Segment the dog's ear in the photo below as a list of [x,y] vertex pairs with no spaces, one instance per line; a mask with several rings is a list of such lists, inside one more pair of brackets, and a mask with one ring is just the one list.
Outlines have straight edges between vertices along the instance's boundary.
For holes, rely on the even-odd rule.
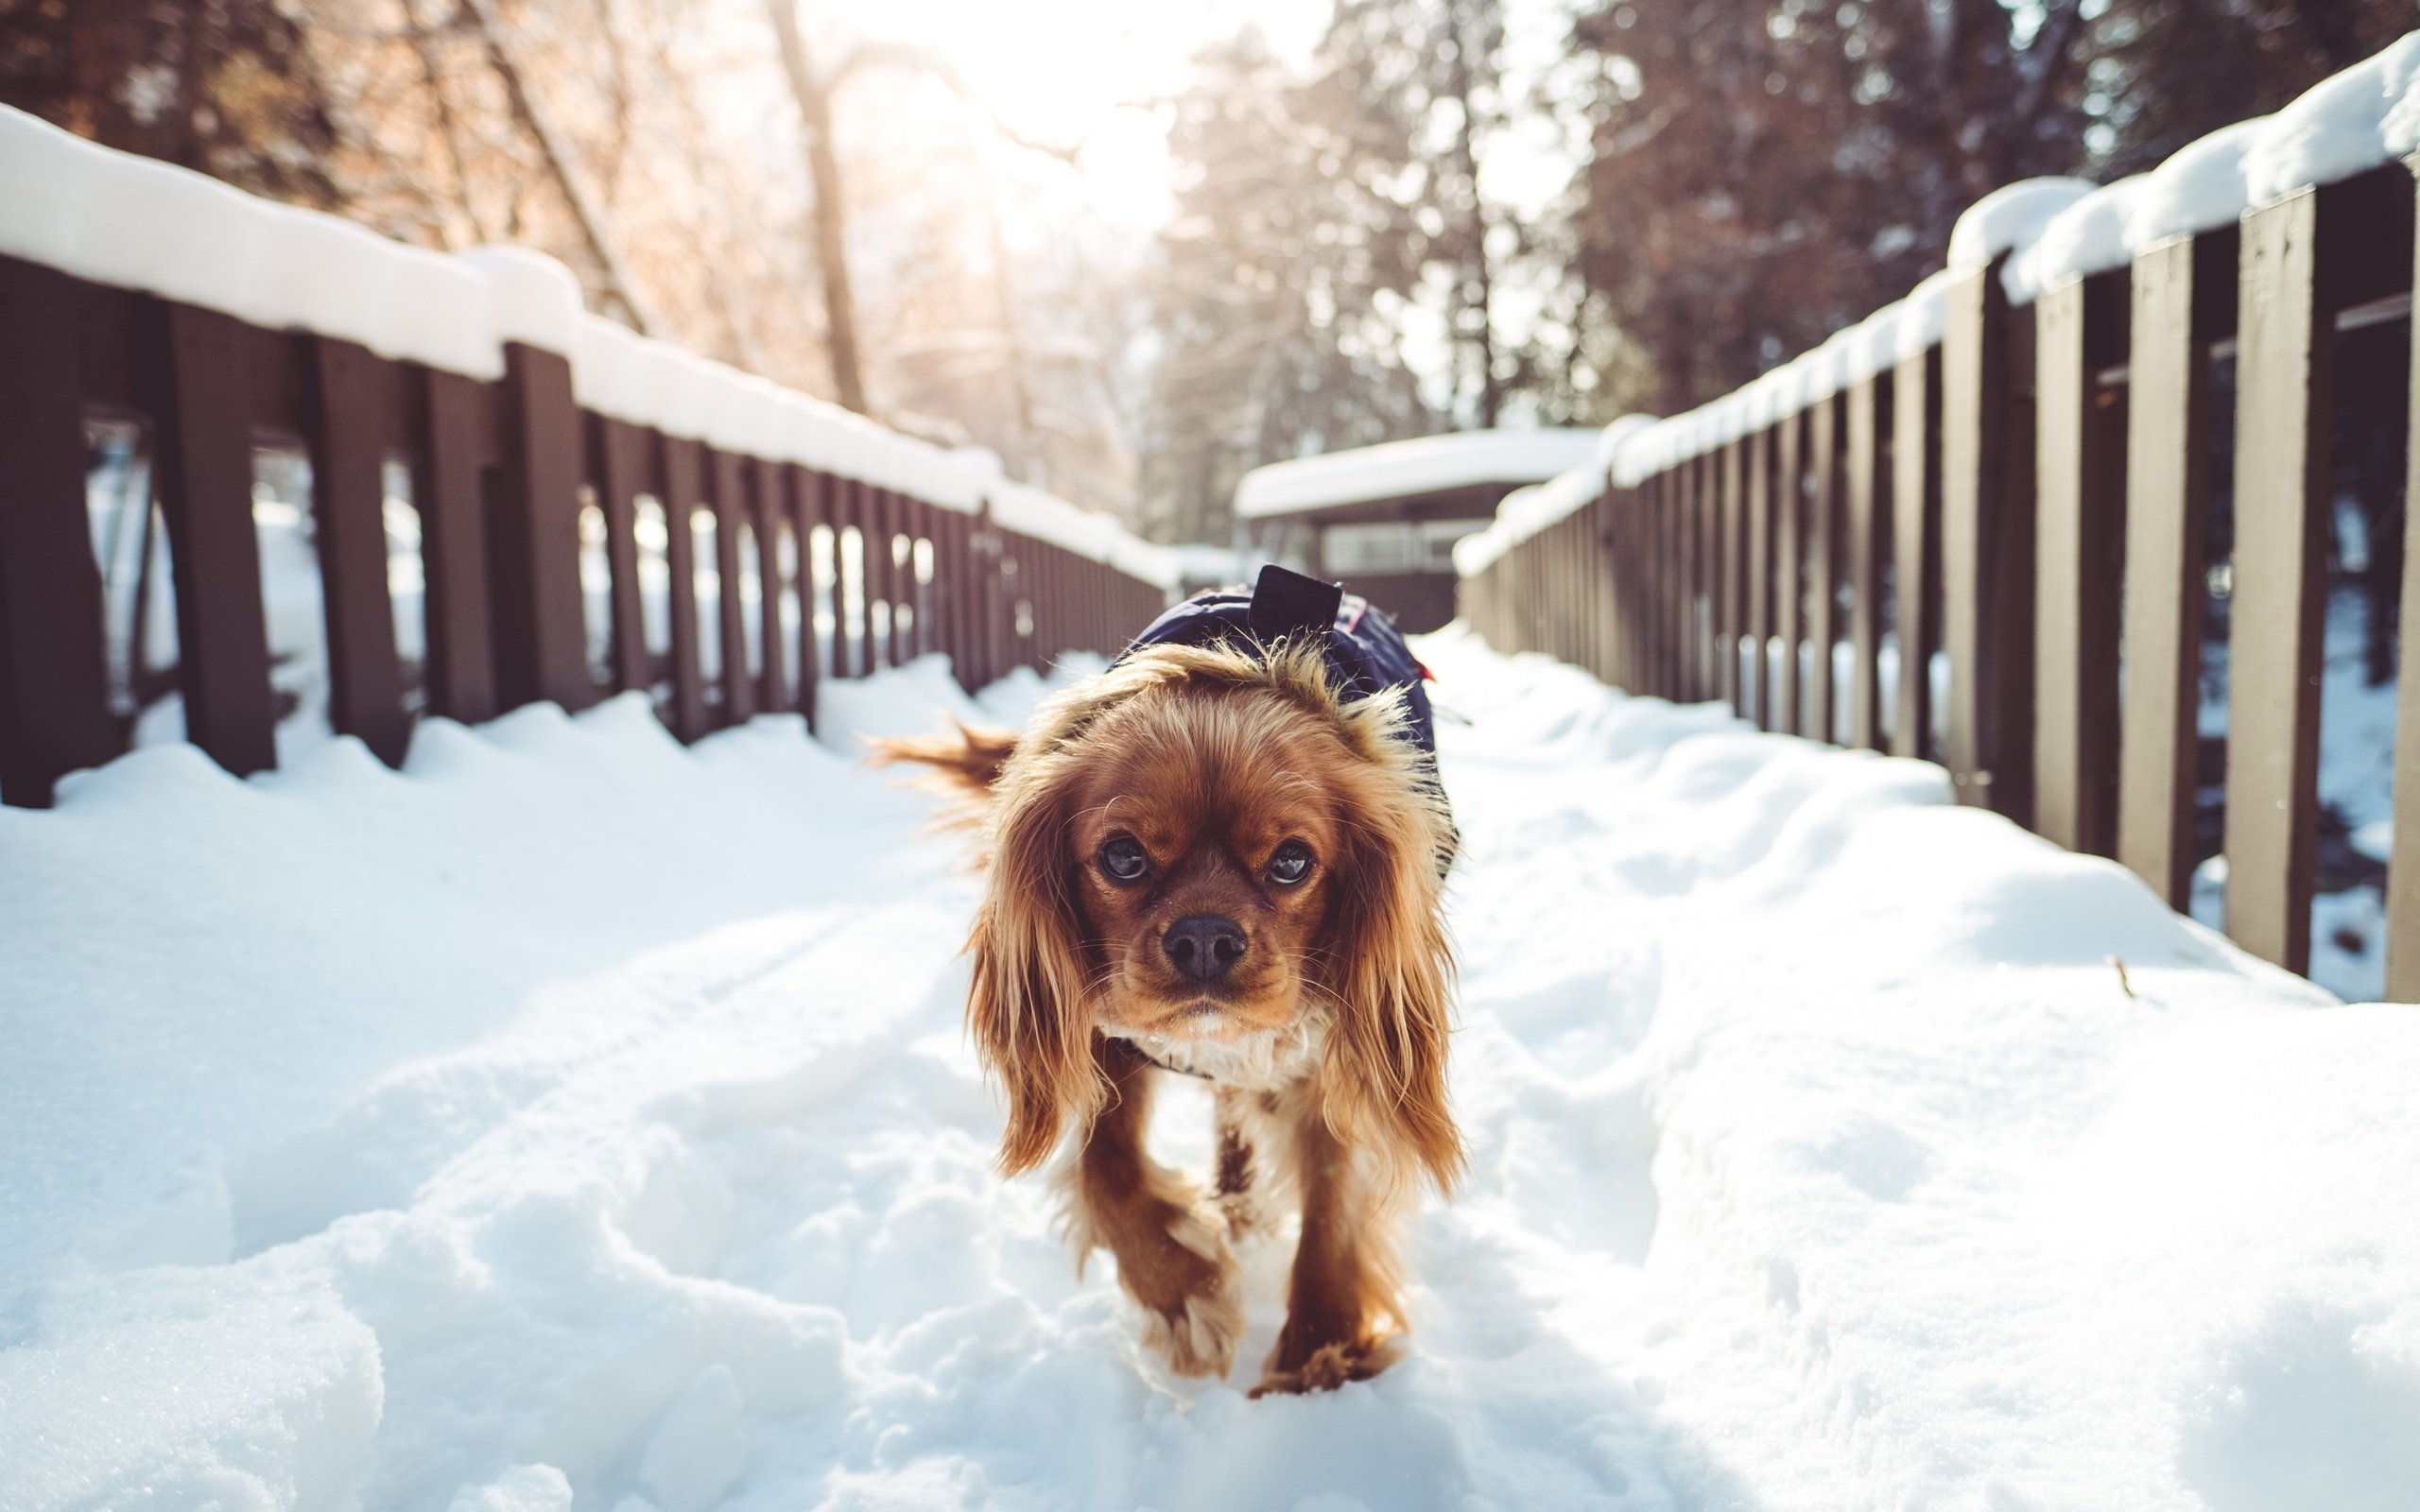
[[1336,872],[1337,904],[1329,937],[1322,949],[1338,1015],[1328,1040],[1320,1081],[1324,1116],[1339,1139],[1377,1155],[1392,1179],[1401,1180],[1423,1169],[1448,1192],[1464,1169],[1461,1143],[1446,1102],[1445,1070],[1454,965],[1443,920],[1440,867],[1451,833],[1423,781],[1401,766],[1356,760],[1335,780],[1345,809],[1343,865]]
[[1082,1123],[1099,1106],[1104,1090],[1092,1056],[1085,924],[1073,890],[1063,789],[1069,764],[1044,757],[1008,765],[996,783],[993,851],[986,900],[979,910],[971,945],[973,980],[968,1007],[968,1028],[987,1067],[1003,1088],[1009,1109],[999,1163],[1004,1173],[1016,1174],[1039,1164],[1054,1148],[1070,1115]]

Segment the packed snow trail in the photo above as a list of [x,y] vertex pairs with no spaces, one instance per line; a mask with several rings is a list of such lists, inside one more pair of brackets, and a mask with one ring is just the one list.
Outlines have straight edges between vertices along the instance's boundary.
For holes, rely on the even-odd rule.
[[[1104,1258],[1078,1281],[1042,1184],[991,1174],[997,1112],[960,1034],[961,939],[976,894],[949,842],[920,833],[927,804],[846,762],[855,736],[972,713],[933,662],[826,691],[824,745],[778,718],[680,749],[636,701],[424,730],[401,776],[341,741],[289,773],[238,783],[183,747],[147,749],[72,783],[57,813],[0,815],[0,1506],[495,1511],[986,1506],[1027,1508],[2381,1508],[2420,1503],[2420,1022],[2409,1008],[2344,1007],[2169,914],[2127,875],[1946,801],[1939,770],[1746,731],[1719,710],[1626,698],[1540,658],[1504,660],[1454,633],[1433,638],[1443,767],[1465,841],[1451,898],[1465,971],[1454,1088],[1474,1156],[1469,1190],[1416,1225],[1417,1330],[1408,1360],[1377,1382],[1315,1399],[1244,1399],[1278,1325],[1284,1254],[1249,1252],[1255,1324],[1232,1383],[1176,1382],[1145,1354]],[[1164,1101],[1162,1151],[1203,1161],[1207,1099],[1182,1083]],[[1029,679],[986,696],[1010,719],[1035,695]]]

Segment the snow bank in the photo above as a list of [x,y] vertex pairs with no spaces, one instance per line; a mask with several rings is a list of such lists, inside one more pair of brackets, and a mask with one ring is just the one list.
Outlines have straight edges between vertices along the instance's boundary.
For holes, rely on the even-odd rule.
[[[380,355],[493,381],[504,373],[504,346],[521,342],[568,358],[579,401],[597,413],[735,452],[815,468],[967,513],[1000,488],[995,458],[990,469],[826,404],[584,313],[577,280],[561,263],[527,248],[491,247],[447,255],[396,243],[337,217],[251,197],[186,168],[99,146],[12,108],[0,105],[0,251],[105,284],[131,288],[225,313],[265,329],[296,329],[356,342]],[[1176,583],[1174,561],[1108,520],[1028,489],[1016,528],[1167,589]]]
[[1549,429],[1463,432],[1413,438],[1269,464],[1250,471],[1238,482],[1235,505],[1236,515],[1249,519],[1481,485],[1515,486],[1542,482],[1592,459],[1600,433],[1587,429]]
[[[1869,1508],[1917,1506],[2400,1507],[2419,1502],[2420,1140],[2408,1114],[2420,1027],[2408,1009],[2342,1006],[2168,912],[2129,875],[1948,800],[1939,769],[1751,732],[1721,711],[1624,697],[1542,658],[1504,659],[1452,632],[1420,646],[1438,677],[1443,769],[1464,835],[1450,902],[1465,969],[1453,1093],[1474,1154],[1470,1190],[1415,1225],[1417,1335],[1394,1372],[1325,1398],[1247,1402],[1240,1392],[1277,1329],[1283,1250],[1247,1251],[1256,1308],[1236,1382],[1177,1382],[1142,1354],[1105,1263],[1076,1280],[1042,1184],[991,1174],[998,1113],[959,1035],[960,940],[977,894],[950,842],[920,836],[927,803],[842,759],[855,735],[970,712],[935,662],[826,689],[827,747],[774,717],[681,748],[632,697],[572,717],[536,707],[475,730],[432,720],[397,773],[341,740],[293,770],[238,782],[181,746],[144,750],[68,783],[55,812],[0,811],[0,949],[11,965],[0,1045],[0,1452],[10,1512],[89,1506],[543,1512],[929,1506]],[[1162,1149],[1206,1160],[1206,1097],[1188,1082],[1167,1091]],[[1046,685],[1021,671],[973,707],[1016,720]]]

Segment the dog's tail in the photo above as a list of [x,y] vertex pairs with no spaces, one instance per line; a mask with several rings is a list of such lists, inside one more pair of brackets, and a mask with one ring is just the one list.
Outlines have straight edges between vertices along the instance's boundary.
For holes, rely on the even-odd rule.
[[924,784],[959,800],[970,811],[978,815],[989,802],[991,792],[1017,743],[1017,735],[1007,730],[959,724],[953,733],[925,736],[884,737],[871,740],[869,760],[875,765],[923,767],[930,774]]

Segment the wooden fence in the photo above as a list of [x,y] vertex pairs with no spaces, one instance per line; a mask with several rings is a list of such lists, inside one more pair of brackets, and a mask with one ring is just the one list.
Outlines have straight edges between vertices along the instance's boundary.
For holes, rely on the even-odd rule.
[[[929,650],[946,651],[968,689],[1070,648],[1111,653],[1165,604],[1164,587],[965,508],[643,427],[581,408],[564,354],[514,342],[496,382],[382,357],[347,339],[252,326],[227,315],[0,255],[0,799],[44,806],[61,774],[105,762],[130,745],[131,718],[111,685],[101,583],[87,510],[88,421],[130,420],[145,432],[173,572],[178,673],[187,739],[239,776],[274,765],[276,716],[254,513],[255,447],[291,447],[308,457],[312,531],[323,596],[329,721],[392,765],[403,758],[411,720],[390,593],[386,478],[400,463],[421,527],[424,711],[471,722],[540,699],[578,711],[611,692],[647,690],[684,741],[762,712],[814,711],[819,679],[859,677]],[[608,585],[600,606],[582,585],[582,513],[601,511]],[[719,614],[700,630],[698,543],[710,541]],[[642,571],[641,507],[663,510],[658,571]],[[810,569],[809,540],[829,541],[827,583]],[[648,620],[668,625],[668,645],[648,645]]]
[[[1943,338],[1894,366],[1683,455],[1514,543],[1461,584],[1462,614],[1497,647],[1544,650],[1642,694],[1725,701],[1764,728],[1944,762],[1962,801],[1987,805],[2074,850],[2117,857],[2179,909],[2188,902],[2207,506],[2229,439],[2211,431],[2213,372],[2232,357],[2234,530],[2224,831],[2226,930],[2253,954],[2300,971],[2309,963],[2332,414],[2340,334],[2410,317],[2414,258],[2413,170],[2399,163],[2292,195],[2219,229],[2152,246],[2127,267],[2066,281],[2013,309],[1996,262],[1951,282]],[[2420,678],[2401,679],[2394,822],[2387,887],[2387,996],[2420,1001]],[[2401,624],[2420,626],[2420,575],[2406,557]],[[1886,707],[1881,649],[1887,629],[1902,672]],[[2407,499],[2420,474],[2405,415]],[[1946,709],[1930,706],[1945,663]]]

